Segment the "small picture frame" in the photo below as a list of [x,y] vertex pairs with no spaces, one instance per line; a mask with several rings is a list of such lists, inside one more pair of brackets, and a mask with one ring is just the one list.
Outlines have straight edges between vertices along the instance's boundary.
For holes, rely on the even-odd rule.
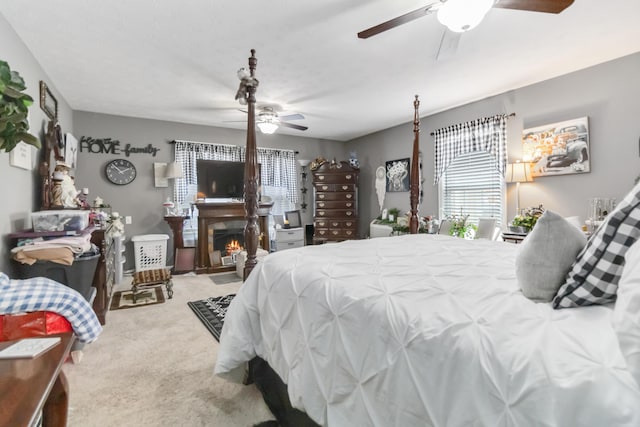
[[299,209],[294,211],[289,211],[285,212],[285,218],[288,222],[289,228],[298,228],[302,226],[300,213]]
[[222,265],[221,251],[219,250],[215,250],[212,252],[210,252],[210,261],[212,266],[218,266]]
[[44,81],[40,81],[40,106],[50,120],[55,121],[57,120],[58,112],[58,103],[56,99]]
[[227,266],[234,265],[235,264],[232,256],[226,256],[222,257],[222,264],[223,266]]

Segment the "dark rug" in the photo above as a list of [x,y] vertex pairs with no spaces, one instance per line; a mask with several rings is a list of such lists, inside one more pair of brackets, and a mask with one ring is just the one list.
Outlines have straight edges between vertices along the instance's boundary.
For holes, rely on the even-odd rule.
[[226,273],[213,275],[209,276],[212,281],[217,285],[220,285],[232,283],[241,282],[242,280],[243,279],[239,278],[235,272],[231,273]]
[[188,305],[204,325],[214,337],[215,339],[219,341],[227,309],[235,294],[232,294],[220,297],[213,297],[202,300],[190,302],[187,303]]
[[156,287],[143,289],[144,290],[139,290],[136,296],[136,303],[133,304],[132,291],[117,291],[113,294],[110,306],[110,310],[115,310],[149,305],[163,303],[165,302],[163,291],[161,286]]

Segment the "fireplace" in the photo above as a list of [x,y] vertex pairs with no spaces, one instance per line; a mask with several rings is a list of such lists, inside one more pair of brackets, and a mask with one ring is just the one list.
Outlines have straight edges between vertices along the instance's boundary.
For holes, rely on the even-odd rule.
[[[244,203],[240,202],[196,203],[198,210],[198,236],[196,260],[196,273],[209,273],[234,270],[237,254],[246,247],[244,234],[244,230],[246,222],[245,217]],[[269,241],[267,231],[267,219],[271,205],[260,204],[258,223],[260,230],[260,235],[258,245],[261,249],[269,250]]]
[[222,265],[226,266],[235,265],[235,259],[238,252],[244,249],[244,219],[221,219],[209,224],[207,229],[208,243],[207,247],[210,258],[210,261],[213,266]]

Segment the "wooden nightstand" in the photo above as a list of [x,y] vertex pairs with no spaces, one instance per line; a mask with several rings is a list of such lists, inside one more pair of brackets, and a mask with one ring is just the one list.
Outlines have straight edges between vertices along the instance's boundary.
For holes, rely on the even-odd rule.
[[503,241],[511,243],[519,244],[520,243],[526,238],[527,234],[502,232],[502,237]]

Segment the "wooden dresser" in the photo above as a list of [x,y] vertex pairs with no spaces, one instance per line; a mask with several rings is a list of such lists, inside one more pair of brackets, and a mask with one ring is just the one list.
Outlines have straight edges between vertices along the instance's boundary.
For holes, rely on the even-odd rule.
[[358,239],[358,186],[359,168],[355,168],[345,161],[339,162],[325,162],[312,169],[314,196],[314,243],[322,243],[326,241],[338,241],[354,239]]

